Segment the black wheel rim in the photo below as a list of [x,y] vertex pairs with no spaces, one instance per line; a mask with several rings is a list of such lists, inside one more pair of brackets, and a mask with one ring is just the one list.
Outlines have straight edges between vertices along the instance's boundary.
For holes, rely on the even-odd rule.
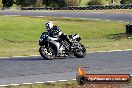
[[50,59],[54,58],[54,53],[52,49],[50,48],[48,48],[42,47],[42,52],[45,57],[49,59],[52,58]]
[[86,50],[84,46],[82,44],[80,48],[75,51],[78,52],[82,54],[86,53]]

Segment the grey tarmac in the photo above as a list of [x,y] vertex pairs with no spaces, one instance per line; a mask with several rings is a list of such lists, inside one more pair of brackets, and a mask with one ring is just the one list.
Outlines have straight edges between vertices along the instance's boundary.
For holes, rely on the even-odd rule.
[[13,84],[19,84],[27,82],[29,83],[40,82],[51,81],[64,80],[75,79],[77,71],[77,68],[80,66],[84,67],[88,74],[132,74],[132,52],[131,50],[129,51],[124,51],[106,52],[88,53],[87,54],[84,58],[82,58],[70,57],[65,59],[63,58],[57,58],[53,60],[44,60],[42,57],[38,56],[22,57],[6,58],[0,59],[0,85]]
[[[88,53],[85,58],[78,58],[72,57],[65,59],[57,58],[53,60],[44,60],[42,57],[38,56],[22,57],[18,57],[6,58],[0,59],[0,85],[13,84],[29,83],[40,82],[50,81],[63,80],[75,79],[77,70],[78,67],[81,66],[85,68],[88,74],[98,74],[96,73],[103,74],[132,74],[132,52],[131,50],[129,51],[107,52]],[[103,13],[83,12],[40,12],[34,11],[36,12],[26,11],[17,11],[19,12],[11,11],[0,11],[0,15],[12,15],[31,16],[42,16],[61,17],[81,18],[94,19],[99,19],[116,21],[120,21],[131,22],[132,20],[132,14],[128,14],[108,13]]]
[[1,10],[0,15],[13,15],[17,16],[15,15],[28,16],[38,16],[42,17],[40,16],[56,17],[65,17],[76,18],[80,18],[95,19],[108,20],[117,21],[132,22],[132,13],[124,13],[126,14],[120,13],[112,13],[98,12],[86,12],[88,11],[84,12],[72,12],[64,11],[60,12],[59,10],[59,12],[55,11],[51,12],[53,11],[49,12],[51,11],[47,12],[49,11],[45,12],[41,11],[12,11],[8,10],[6,11],[2,11]]

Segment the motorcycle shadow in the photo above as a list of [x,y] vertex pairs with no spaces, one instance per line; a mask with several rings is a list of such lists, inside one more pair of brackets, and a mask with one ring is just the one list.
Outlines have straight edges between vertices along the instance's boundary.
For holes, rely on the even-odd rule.
[[70,59],[75,58],[77,57],[71,56],[67,57],[55,57],[55,59]]
[[77,56],[69,56],[67,57],[57,57],[54,59],[69,59],[67,60],[72,59],[82,59],[86,57],[80,58],[75,57]]

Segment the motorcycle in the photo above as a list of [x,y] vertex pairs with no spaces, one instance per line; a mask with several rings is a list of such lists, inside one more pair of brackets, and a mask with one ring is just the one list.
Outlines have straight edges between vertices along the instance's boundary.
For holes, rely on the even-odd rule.
[[80,43],[81,38],[80,37],[78,34],[68,35],[66,35],[62,33],[59,37],[55,38],[49,36],[47,32],[43,32],[41,36],[40,35],[39,43],[40,47],[39,50],[40,54],[44,59],[51,60],[55,58],[56,57],[67,57],[71,55],[71,54],[79,58],[83,58],[86,54],[86,50],[85,46]]

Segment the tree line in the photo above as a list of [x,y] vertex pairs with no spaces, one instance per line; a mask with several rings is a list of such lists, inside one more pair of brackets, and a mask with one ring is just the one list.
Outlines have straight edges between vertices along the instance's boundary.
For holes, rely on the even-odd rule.
[[[103,4],[102,0],[89,0],[91,1],[87,2],[87,5],[103,5]],[[132,0],[120,0],[120,4],[132,4]],[[109,5],[114,5],[115,1],[116,0],[105,0],[110,2],[108,3],[112,3]]]
[[51,7],[63,7],[71,5],[77,5],[75,6],[80,5],[78,4],[82,1],[80,0],[2,0],[2,3],[4,7],[7,7],[5,6],[10,7],[14,4],[18,5],[16,6],[25,7],[29,7],[27,6],[36,7],[42,7],[46,6]]
[[[82,0],[2,0],[3,6],[4,7],[10,7],[14,4],[18,5],[16,6],[25,7],[30,7],[28,6],[33,7],[59,7],[74,6],[79,6]],[[103,5],[102,2],[104,1],[100,0],[88,0],[87,5]],[[121,0],[120,3],[123,4],[132,4],[132,0]],[[108,0],[110,1],[113,3],[115,0]],[[105,0],[107,1],[109,1],[107,0]]]

